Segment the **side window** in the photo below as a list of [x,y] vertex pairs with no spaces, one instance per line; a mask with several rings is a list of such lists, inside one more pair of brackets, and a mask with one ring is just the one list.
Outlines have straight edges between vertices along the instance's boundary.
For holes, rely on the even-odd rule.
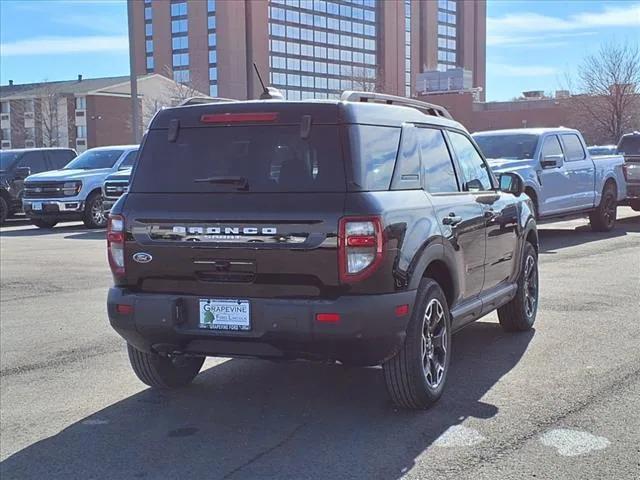
[[421,189],[420,174],[420,161],[417,138],[417,132],[419,129],[412,125],[405,125],[402,129],[400,147],[391,187],[392,190]]
[[549,136],[545,138],[542,148],[541,153],[541,159],[543,159],[547,156],[554,155],[561,155],[563,154],[560,143],[557,136],[553,135],[554,136]]
[[562,137],[566,153],[567,160],[571,161],[576,160],[582,160],[586,157],[584,149],[580,141],[579,137],[575,134],[563,134]]
[[399,145],[401,128],[396,128],[367,125],[349,125],[348,132],[351,150],[351,160],[353,171],[353,180],[360,189],[367,191],[381,191],[388,190],[390,186]]
[[480,155],[470,140],[465,136],[459,133],[450,131],[449,136],[461,170],[463,186],[463,190],[468,191],[492,190],[492,184],[488,168]]
[[48,156],[50,161],[51,167],[55,169],[62,169],[67,164],[75,157],[72,152],[63,150],[59,151],[52,150],[48,152]]
[[136,160],[138,151],[136,150],[137,151],[132,151],[127,154],[122,162],[119,167],[120,170],[128,168],[133,166]]
[[459,189],[452,160],[444,139],[443,134],[440,130],[428,128],[419,128],[418,132],[421,154],[424,182],[426,190],[431,193],[459,192]]
[[29,167],[32,174],[46,171],[47,169],[43,152],[39,151],[35,151],[31,152],[28,152],[24,154],[20,162],[19,166],[24,167]]

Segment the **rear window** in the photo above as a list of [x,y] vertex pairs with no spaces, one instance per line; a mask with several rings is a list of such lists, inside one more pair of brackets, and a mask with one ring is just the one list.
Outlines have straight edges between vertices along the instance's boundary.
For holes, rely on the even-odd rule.
[[472,136],[487,159],[509,159],[513,160],[517,159],[521,160],[533,158],[539,139],[539,135],[529,134],[481,134]]
[[618,146],[618,152],[629,155],[640,155],[640,135],[630,135],[622,137]]
[[133,192],[149,193],[214,192],[246,191],[255,192],[342,192],[346,191],[344,169],[337,126],[313,125],[307,139],[301,138],[299,125],[250,125],[244,126],[181,128],[175,142],[169,142],[167,130],[149,130],[141,153],[132,187]]

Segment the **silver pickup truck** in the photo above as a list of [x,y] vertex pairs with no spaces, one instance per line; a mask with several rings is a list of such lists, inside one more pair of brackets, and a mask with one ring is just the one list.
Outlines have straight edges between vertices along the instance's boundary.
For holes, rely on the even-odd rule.
[[479,132],[472,135],[487,158],[489,164],[495,173],[515,172],[521,175],[525,182],[525,191],[532,200],[537,218],[541,221],[545,220],[589,216],[593,231],[610,231],[615,225],[618,203],[626,198],[626,184],[623,172],[624,158],[618,155],[591,157],[579,131],[565,128],[532,128]]

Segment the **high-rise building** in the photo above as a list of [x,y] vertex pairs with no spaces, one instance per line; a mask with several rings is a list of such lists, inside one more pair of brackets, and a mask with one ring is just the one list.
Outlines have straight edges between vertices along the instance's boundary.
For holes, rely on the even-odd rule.
[[161,73],[215,96],[244,99],[257,97],[261,89],[253,68],[255,62],[264,81],[282,90],[288,99],[331,98],[351,89],[383,92],[398,95],[415,95],[417,75],[423,71],[462,68],[471,72],[473,87],[485,87],[486,0],[180,0],[134,0],[134,27],[137,74]]

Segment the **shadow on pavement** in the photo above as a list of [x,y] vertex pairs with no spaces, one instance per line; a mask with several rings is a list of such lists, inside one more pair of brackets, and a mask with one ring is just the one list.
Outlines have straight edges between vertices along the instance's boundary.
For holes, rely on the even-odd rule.
[[445,431],[468,417],[490,418],[497,414],[498,408],[480,401],[484,394],[518,363],[535,333],[507,334],[495,323],[478,322],[453,337],[454,358],[447,391],[439,403],[427,412],[396,411],[388,402],[380,369],[358,369],[298,362],[278,364],[254,360],[231,360],[202,372],[191,387],[175,392],[162,393],[148,389],[114,404],[7,458],[0,466],[1,478],[144,478],[149,479],[176,478],[239,479],[262,478],[326,479],[337,478],[398,478],[413,467],[415,459]]
[[32,225],[29,229],[10,230],[4,229],[0,230],[0,236],[5,237],[22,237],[43,236],[80,231],[85,231],[88,233],[101,232],[104,236],[104,230],[89,230],[82,224],[72,223],[74,224],[65,224],[57,225],[50,229],[42,229]]
[[640,215],[633,217],[628,217],[617,220],[615,228],[609,232],[593,232],[589,225],[582,225],[574,229],[561,229],[547,228],[543,225],[539,227],[538,231],[540,244],[540,253],[553,253],[557,250],[574,246],[607,239],[625,236],[630,232],[640,232]]

